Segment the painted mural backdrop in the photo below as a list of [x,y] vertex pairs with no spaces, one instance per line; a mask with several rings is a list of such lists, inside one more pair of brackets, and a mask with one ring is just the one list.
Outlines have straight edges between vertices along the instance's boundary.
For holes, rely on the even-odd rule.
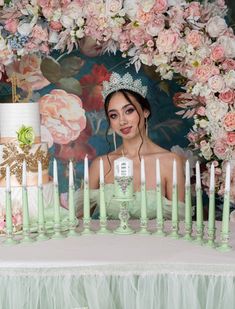
[[[11,64],[7,68],[8,77],[14,72],[18,72],[22,78],[18,91],[25,96],[31,92],[31,101],[40,101],[42,139],[48,142],[51,158],[51,163],[54,157],[58,160],[60,187],[61,194],[67,192],[68,180],[68,162],[71,158],[74,162],[76,179],[76,187],[80,186],[83,175],[83,160],[86,153],[90,161],[97,156],[113,149],[112,138],[110,132],[106,132],[107,128],[101,92],[103,80],[108,80],[111,73],[116,71],[123,75],[127,70],[137,78],[141,78],[148,87],[148,96],[152,109],[152,117],[149,122],[149,134],[155,142],[168,149],[176,145],[186,147],[188,142],[185,136],[191,124],[174,113],[178,110],[173,103],[173,95],[179,87],[175,81],[167,82],[162,82],[153,70],[144,68],[136,73],[134,67],[127,67],[128,59],[124,59],[120,56],[99,55],[99,49],[95,48],[86,40],[80,52],[76,51],[70,54],[54,54],[42,61],[37,55],[27,55],[19,62]],[[11,89],[6,77],[4,82],[0,83],[0,102],[11,102]],[[50,172],[52,175],[52,164],[50,165]]]

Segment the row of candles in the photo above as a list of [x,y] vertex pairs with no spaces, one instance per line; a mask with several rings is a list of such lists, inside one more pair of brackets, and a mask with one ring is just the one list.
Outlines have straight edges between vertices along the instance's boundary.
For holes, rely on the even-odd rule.
[[[224,199],[220,249],[225,252],[231,248],[228,244],[229,232],[230,189],[230,163],[228,162],[226,170],[225,190]],[[204,231],[203,212],[202,193],[200,169],[199,161],[196,164],[196,241],[203,244]],[[185,239],[192,240],[192,211],[190,173],[190,165],[186,160],[185,171]],[[211,166],[210,179],[209,209],[208,228],[208,245],[214,248],[215,244],[215,171],[213,163]],[[27,168],[25,160],[22,167],[22,193],[23,227],[24,242],[33,241],[30,235],[30,223],[28,206],[27,187]],[[86,155],[84,162],[84,194],[83,217],[83,223],[84,227],[83,234],[88,234],[92,233],[90,226],[91,219],[90,214],[89,177],[88,159]],[[156,234],[160,235],[164,235],[163,201],[162,200],[160,163],[157,158],[156,163],[156,220],[158,228]],[[179,238],[178,200],[177,167],[176,161],[173,161],[172,204],[172,227],[171,236],[175,238]],[[61,228],[60,207],[58,185],[57,161],[54,158],[53,165],[54,203],[54,233],[52,238],[60,238],[64,236],[60,233]],[[40,160],[38,163],[38,225],[39,229],[38,239],[49,239],[45,232],[42,173],[42,166]],[[11,196],[10,167],[6,166],[6,220],[7,236],[6,243],[14,243],[15,241],[12,236],[13,227],[12,223]],[[74,190],[73,164],[70,160],[69,165],[69,235],[76,235],[76,228],[77,220],[75,215]],[[147,227],[147,205],[146,186],[145,165],[144,158],[141,158],[141,224],[141,233],[148,234]],[[102,157],[100,160],[100,212],[100,233],[108,233],[107,224],[107,218],[105,200],[105,194],[104,167]],[[133,176],[132,165],[128,172]],[[115,177],[119,177],[118,172],[114,170]]]

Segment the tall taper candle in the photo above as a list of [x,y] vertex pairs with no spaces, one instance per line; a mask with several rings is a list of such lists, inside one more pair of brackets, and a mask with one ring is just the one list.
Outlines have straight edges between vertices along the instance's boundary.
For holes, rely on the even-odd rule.
[[226,167],[226,171],[225,188],[224,201],[223,206],[222,225],[222,233],[225,234],[229,234],[229,223],[230,205],[230,177],[231,179],[230,172],[230,163],[228,162]]
[[178,224],[178,198],[177,181],[177,169],[176,162],[174,159],[173,164],[173,184],[172,201],[172,222],[177,222]]
[[75,220],[75,213],[74,196],[74,185],[73,168],[73,163],[71,160],[69,163],[69,221],[72,222]]
[[100,216],[101,220],[105,220],[106,218],[106,207],[105,202],[104,185],[104,169],[103,160],[104,159],[100,158],[100,176]]
[[53,174],[54,192],[54,223],[56,224],[60,224],[60,204],[59,199],[58,182],[58,174],[57,163],[56,159],[54,159],[53,164]]
[[210,176],[210,184],[209,207],[209,212],[208,225],[208,229],[212,229],[212,231],[215,227],[215,170],[213,162],[211,165]]
[[12,212],[11,195],[11,191],[10,172],[10,168],[8,164],[6,167],[6,182],[5,199],[6,217],[6,239],[4,242],[4,244],[10,245],[18,243],[17,242],[17,241],[13,239],[13,231]]
[[156,192],[157,198],[157,220],[158,224],[163,224],[163,208],[162,197],[161,182],[161,178],[160,163],[158,158],[156,161],[156,180],[157,194]]
[[28,200],[27,189],[27,173],[26,162],[24,159],[22,167],[22,194],[23,212],[23,229],[29,230],[30,226],[29,217]]
[[142,220],[146,220],[147,218],[147,211],[146,190],[146,184],[145,167],[145,162],[143,156],[141,159],[141,218]]
[[201,184],[200,165],[198,161],[196,163],[196,241],[200,243],[202,242],[204,230],[203,217],[203,212],[202,193]]
[[186,175],[185,180],[185,231],[186,233],[184,238],[187,240],[191,240],[192,224],[192,211],[191,192],[190,173],[190,165],[188,160],[187,159],[185,166]]
[[90,220],[90,206],[89,189],[89,174],[88,161],[88,157],[86,154],[84,161],[84,220]]

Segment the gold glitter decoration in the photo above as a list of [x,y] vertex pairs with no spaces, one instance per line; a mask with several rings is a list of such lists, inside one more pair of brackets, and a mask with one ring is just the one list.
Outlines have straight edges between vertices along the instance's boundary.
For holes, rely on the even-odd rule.
[[[18,103],[16,102],[23,103],[28,103],[32,97],[33,93],[32,87],[30,85],[27,81],[23,74],[13,72],[10,78],[7,79],[8,82],[11,82],[12,90],[12,103]],[[25,83],[28,85],[27,90],[27,95],[25,98],[21,98],[21,97],[17,92],[17,87],[22,88],[25,84]]]
[[24,146],[21,150],[22,152],[19,151],[16,145],[12,143],[7,143],[9,144],[4,145],[3,152],[3,156],[2,156],[4,161],[0,164],[0,179],[5,178],[6,174],[6,166],[9,165],[11,174],[15,175],[19,183],[22,184],[22,167],[24,159],[27,165],[27,171],[34,172],[38,172],[38,161],[40,161],[42,165],[42,170],[48,169],[49,165],[49,154],[42,150],[41,149],[41,144],[38,148],[35,153],[30,153],[31,146],[29,145]]

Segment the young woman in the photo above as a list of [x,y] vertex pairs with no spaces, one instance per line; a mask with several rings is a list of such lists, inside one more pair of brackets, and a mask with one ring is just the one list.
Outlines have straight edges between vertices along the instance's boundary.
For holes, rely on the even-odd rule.
[[[114,160],[123,155],[133,161],[133,181],[135,194],[129,208],[131,217],[136,218],[140,218],[140,202],[141,198],[140,191],[140,162],[142,156],[145,161],[146,184],[147,196],[147,213],[149,218],[156,218],[156,197],[155,193],[156,185],[156,159],[160,160],[162,189],[163,199],[163,206],[165,218],[171,219],[172,180],[173,161],[176,160],[177,166],[178,197],[179,199],[179,218],[184,217],[184,180],[184,173],[183,160],[176,154],[164,149],[151,141],[147,134],[147,123],[151,113],[150,105],[145,96],[147,91],[146,87],[141,84],[140,80],[134,81],[128,73],[121,77],[116,73],[113,73],[109,82],[104,82],[104,88],[103,95],[105,102],[105,110],[108,122],[112,130],[122,138],[122,144],[114,151],[102,156],[104,164],[105,186],[107,212],[108,218],[118,218],[119,205],[113,197],[114,187]],[[99,205],[99,165],[100,157],[97,157],[92,163],[89,171],[90,175],[89,179],[91,200],[93,201],[92,206]]]

